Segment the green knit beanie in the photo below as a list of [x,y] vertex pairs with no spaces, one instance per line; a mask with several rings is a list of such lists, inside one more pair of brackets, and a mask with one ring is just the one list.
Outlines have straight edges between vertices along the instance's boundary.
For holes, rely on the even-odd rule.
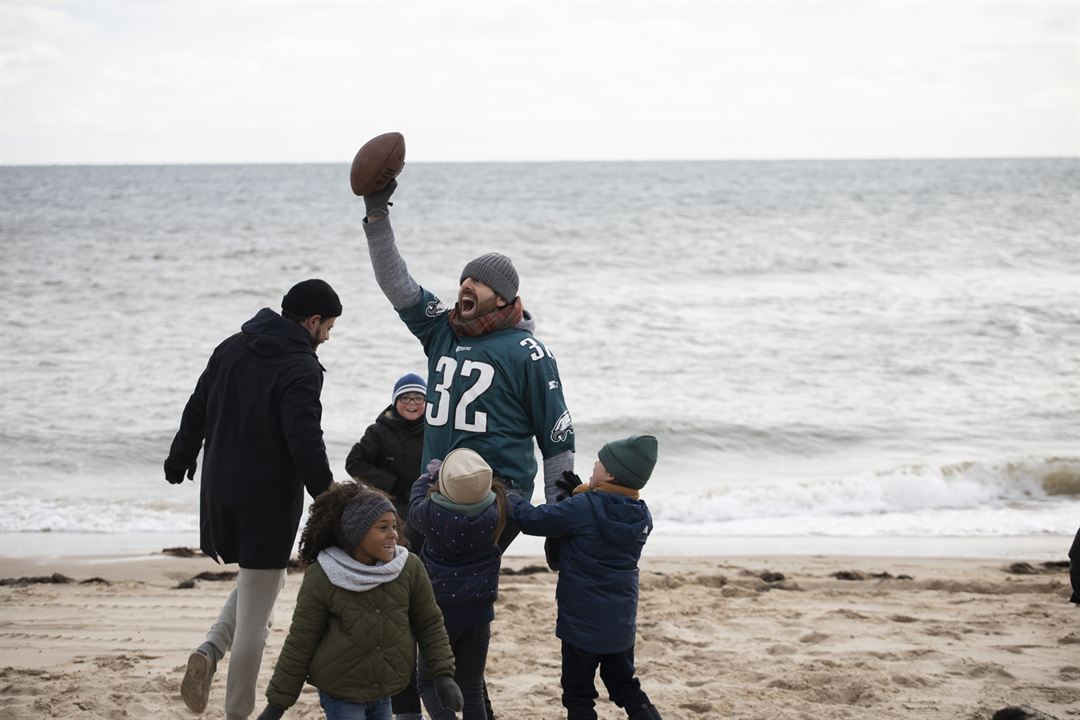
[[656,437],[651,435],[633,435],[623,439],[607,443],[598,452],[599,459],[608,472],[614,476],[620,485],[640,490],[646,484],[657,461],[658,441]]

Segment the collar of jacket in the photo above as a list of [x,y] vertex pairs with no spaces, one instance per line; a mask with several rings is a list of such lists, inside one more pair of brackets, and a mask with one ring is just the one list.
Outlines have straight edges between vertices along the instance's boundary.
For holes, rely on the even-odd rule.
[[376,422],[380,422],[409,431],[413,431],[423,428],[425,421],[425,417],[423,413],[416,420],[409,420],[400,415],[392,403],[376,418]]
[[488,494],[479,502],[472,504],[462,504],[454,502],[441,493],[437,492],[432,493],[431,500],[436,504],[440,506],[465,515],[468,517],[476,517],[496,501],[495,492],[489,490]]
[[[309,334],[302,326],[283,317],[265,306],[241,326],[241,330],[249,339],[250,347],[260,355],[271,356],[287,353],[311,354],[318,361],[318,357],[312,344]],[[325,372],[325,367],[319,362],[320,369]]]
[[640,499],[640,494],[638,490],[613,483],[607,482],[601,482],[594,487],[584,484],[580,485],[574,489],[573,494],[577,494],[590,491],[599,492],[606,492],[623,496],[636,500]]

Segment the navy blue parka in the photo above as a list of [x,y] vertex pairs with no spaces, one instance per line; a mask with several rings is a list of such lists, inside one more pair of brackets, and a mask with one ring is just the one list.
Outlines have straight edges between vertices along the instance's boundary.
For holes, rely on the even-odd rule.
[[556,636],[575,647],[596,654],[622,653],[635,645],[639,581],[638,563],[642,549],[653,526],[651,515],[644,501],[594,489],[552,504],[533,506],[517,493],[509,493],[513,519],[524,534],[561,538],[559,575],[556,592],[558,611]]

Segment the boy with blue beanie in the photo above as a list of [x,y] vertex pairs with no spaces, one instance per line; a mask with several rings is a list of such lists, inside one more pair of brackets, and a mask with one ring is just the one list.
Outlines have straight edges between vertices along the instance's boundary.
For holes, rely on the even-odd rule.
[[629,720],[661,720],[660,714],[644,692],[635,676],[634,652],[639,585],[638,562],[644,545],[653,527],[651,515],[638,493],[648,481],[657,459],[658,439],[651,435],[635,435],[603,445],[587,485],[568,471],[558,485],[571,494],[554,504],[535,506],[513,491],[508,495],[514,520],[523,533],[561,539],[561,556],[557,592],[558,614],[556,634],[562,641],[562,700],[569,720],[596,720],[594,676],[598,667],[611,700],[626,711]]

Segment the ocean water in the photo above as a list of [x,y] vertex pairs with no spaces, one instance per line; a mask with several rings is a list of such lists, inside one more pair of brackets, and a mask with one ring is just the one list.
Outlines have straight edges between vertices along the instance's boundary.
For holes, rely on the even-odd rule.
[[[1021,160],[432,164],[407,164],[392,212],[400,249],[420,283],[452,301],[462,265],[477,254],[497,249],[515,259],[525,305],[538,319],[538,333],[557,357],[576,430],[579,473],[586,475],[602,443],[638,431],[660,436],[660,462],[644,494],[656,519],[655,544],[677,553],[738,546],[742,551],[932,547],[982,539],[1005,554],[1036,537],[1063,553],[1080,523],[1080,159]],[[347,451],[386,403],[396,377],[425,368],[421,350],[374,284],[361,227],[364,203],[349,192],[347,163],[335,165],[0,167],[0,304],[6,316],[0,343],[0,553],[142,542],[148,551],[176,538],[197,544],[198,486],[165,484],[160,468],[187,398],[213,347],[263,306],[277,308],[286,289],[301,278],[323,277],[339,291],[345,309],[320,357],[327,368],[323,423],[332,467],[342,480]]]

